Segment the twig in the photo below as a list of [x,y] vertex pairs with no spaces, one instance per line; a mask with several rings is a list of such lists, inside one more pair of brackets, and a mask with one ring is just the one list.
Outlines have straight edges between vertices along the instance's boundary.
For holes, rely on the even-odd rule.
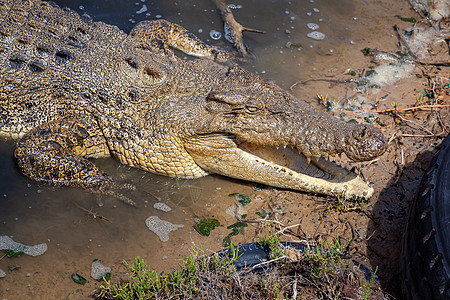
[[417,59],[417,58],[411,50],[408,44],[405,40],[403,36],[400,32],[399,27],[396,25],[394,25],[394,30],[395,30],[400,41],[400,43],[407,51],[409,55],[415,59]]
[[73,202],[77,207],[85,212],[89,215],[92,216],[93,219],[98,219],[107,221],[111,223],[112,223],[112,221],[105,217],[91,210],[88,210],[84,208],[77,204],[78,203]]
[[424,135],[408,134],[401,134],[402,137],[412,137],[429,138],[438,137],[447,133],[445,131],[444,129],[441,133],[436,134]]
[[292,91],[294,87],[298,85],[299,84],[304,84],[308,82],[315,81],[323,81],[337,83],[346,83],[355,82],[355,79],[350,79],[340,80],[334,79],[320,78],[316,78],[314,79],[310,79],[301,81],[297,81],[289,87],[290,91]]
[[217,7],[225,24],[228,26],[231,31],[234,45],[240,53],[244,56],[248,55],[247,47],[245,45],[243,39],[243,32],[246,31],[260,33],[266,33],[263,31],[257,30],[255,29],[247,28],[243,26],[235,20],[230,8],[227,5],[224,0],[214,0]]
[[394,115],[402,120],[402,121],[409,122],[419,127],[423,130],[433,135],[434,133],[427,129],[423,126],[413,121],[407,119],[403,117],[397,113]]
[[361,112],[378,113],[382,114],[392,112],[402,112],[415,110],[426,109],[437,108],[441,108],[450,107],[450,104],[442,104],[440,105],[423,105],[414,107],[406,108],[400,109],[402,108],[397,108],[382,110],[363,110],[365,109],[359,110],[343,110],[341,111],[348,112]]
[[283,259],[291,259],[291,260],[293,259],[285,255],[282,256],[278,258],[263,262],[260,263],[255,265],[250,269],[253,270],[261,266],[272,263],[273,262]]

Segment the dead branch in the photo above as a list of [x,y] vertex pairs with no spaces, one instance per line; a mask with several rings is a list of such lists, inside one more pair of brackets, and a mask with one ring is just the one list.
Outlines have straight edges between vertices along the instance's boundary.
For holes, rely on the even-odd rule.
[[105,217],[97,213],[92,210],[88,210],[84,208],[77,204],[78,203],[73,202],[75,206],[76,206],[80,209],[85,212],[94,219],[104,220],[108,222],[112,223],[112,221]]
[[361,112],[376,113],[383,114],[393,112],[401,112],[417,110],[428,109],[437,108],[441,108],[450,107],[450,104],[442,104],[440,105],[423,105],[414,107],[406,108],[400,109],[402,108],[397,108],[382,110],[363,110],[365,109],[359,110],[341,110],[344,112],[350,112],[348,113],[355,112]]
[[224,0],[214,0],[215,3],[219,11],[223,21],[230,29],[234,45],[238,51],[240,53],[244,56],[248,55],[247,47],[245,45],[243,39],[243,32],[246,31],[260,33],[266,33],[262,31],[245,27],[244,27],[239,23],[235,20],[230,8],[227,5]]
[[318,78],[312,78],[314,79],[310,79],[301,81],[297,81],[293,84],[290,86],[289,90],[292,91],[294,87],[300,84],[304,84],[308,82],[317,81],[322,81],[336,83],[348,83],[355,82],[355,79],[351,78],[352,79],[348,79],[340,80],[336,79]]
[[411,50],[408,44],[405,40],[399,29],[400,28],[396,25],[393,26],[395,27],[393,27],[397,34],[397,36],[400,42],[400,45],[407,51],[409,55],[415,59],[417,59],[417,58]]

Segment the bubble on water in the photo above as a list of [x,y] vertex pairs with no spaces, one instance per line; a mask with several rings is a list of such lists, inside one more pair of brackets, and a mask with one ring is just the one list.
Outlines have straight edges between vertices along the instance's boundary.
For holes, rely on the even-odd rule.
[[203,31],[203,29],[201,28],[197,30],[199,31],[197,32],[202,33]]
[[313,11],[317,13],[319,12],[319,9],[315,8],[313,8]]
[[102,278],[102,277],[106,277],[108,273],[111,273],[111,268],[103,265],[103,264],[99,263],[101,262],[97,259],[93,261],[91,267],[91,277],[96,280],[98,280]]
[[311,16],[313,14],[310,12],[305,13],[308,15],[306,16]]
[[290,13],[287,9],[285,12],[285,14],[289,14]]
[[162,15],[157,14],[155,17],[158,19],[162,18]]
[[313,32],[307,34],[307,37],[317,40],[323,40],[325,38],[325,34],[322,33],[317,31],[313,31]]
[[222,34],[219,32],[215,30],[211,30],[209,34],[210,36],[213,40],[217,40],[221,38]]
[[168,212],[172,210],[168,205],[162,202],[158,202],[153,205],[154,208],[165,212]]
[[173,224],[167,221],[163,220],[156,216],[151,216],[147,218],[145,222],[148,228],[158,236],[162,242],[165,242],[169,240],[169,233],[178,229],[184,227],[184,225]]
[[80,10],[84,10],[84,6],[82,5],[80,5],[79,8]]
[[146,12],[148,10],[146,5],[144,3],[142,7],[140,10],[136,11],[136,14],[140,14]]
[[319,25],[315,23],[309,23],[308,22],[307,27],[312,30],[316,30],[319,29]]
[[243,7],[243,6],[239,4],[240,5],[230,4],[227,6],[231,9],[239,9]]

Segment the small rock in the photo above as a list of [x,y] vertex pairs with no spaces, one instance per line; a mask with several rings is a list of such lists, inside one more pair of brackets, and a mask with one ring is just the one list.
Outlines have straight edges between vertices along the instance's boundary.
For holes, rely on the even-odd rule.
[[2,278],[6,276],[6,274],[1,268],[0,270],[0,278]]
[[18,270],[22,267],[16,264],[12,264],[8,266],[8,270],[11,271]]

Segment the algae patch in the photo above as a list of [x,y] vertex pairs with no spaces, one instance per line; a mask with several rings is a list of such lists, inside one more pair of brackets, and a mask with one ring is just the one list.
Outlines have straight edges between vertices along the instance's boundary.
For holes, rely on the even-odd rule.
[[249,196],[245,194],[241,193],[232,193],[228,195],[231,196],[235,196],[236,200],[243,206],[245,206],[251,202],[251,200]]
[[220,226],[220,222],[216,219],[201,219],[198,224],[197,224],[193,226],[195,230],[199,233],[204,236],[209,236],[211,231],[212,230],[217,227]]

